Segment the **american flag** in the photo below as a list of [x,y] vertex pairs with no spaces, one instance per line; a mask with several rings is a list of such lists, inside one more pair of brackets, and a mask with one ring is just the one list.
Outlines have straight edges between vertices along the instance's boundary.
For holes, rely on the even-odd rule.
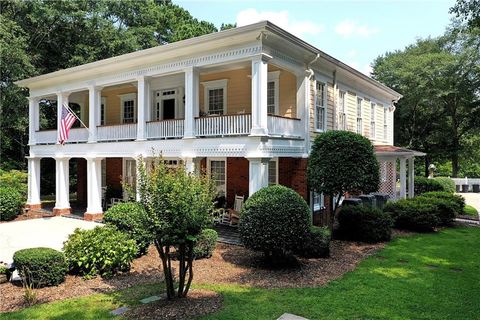
[[64,144],[65,142],[68,138],[70,129],[75,122],[76,121],[76,117],[64,104],[62,107],[62,112],[60,129],[59,142],[60,144]]

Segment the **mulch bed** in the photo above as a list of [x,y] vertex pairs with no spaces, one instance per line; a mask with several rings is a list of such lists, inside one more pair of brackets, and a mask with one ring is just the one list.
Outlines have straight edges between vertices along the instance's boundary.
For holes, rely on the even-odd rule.
[[[299,259],[298,267],[287,269],[272,269],[265,266],[262,261],[262,254],[234,245],[218,244],[212,258],[199,260],[194,263],[194,284],[216,283],[237,284],[266,288],[288,288],[321,286],[340,277],[347,272],[354,270],[358,263],[385,246],[385,243],[370,244],[333,240],[331,244],[331,257],[318,259]],[[65,282],[56,287],[51,287],[36,289],[39,303],[43,303],[70,298],[114,291],[141,284],[160,282],[163,276],[157,251],[152,245],[148,254],[134,261],[130,272],[117,275],[112,279],[106,280],[99,277],[91,280],[85,280],[79,277],[68,275]],[[22,286],[9,283],[0,284],[0,312],[13,311],[25,307]],[[199,305],[191,308],[198,308],[197,312],[201,312],[202,301],[208,301],[211,307],[219,303],[217,298],[213,298],[202,291],[195,290],[196,294],[192,296]],[[180,317],[184,316],[188,318],[188,310],[179,310],[176,316]],[[394,236],[407,236],[413,233],[394,231]],[[147,316],[147,312],[133,310],[130,312],[139,312],[137,317]],[[164,308],[156,304],[150,308]]]

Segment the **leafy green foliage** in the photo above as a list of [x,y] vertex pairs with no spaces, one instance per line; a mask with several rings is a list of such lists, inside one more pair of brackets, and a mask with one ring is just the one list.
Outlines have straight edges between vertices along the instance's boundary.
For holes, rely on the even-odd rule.
[[[372,144],[367,138],[355,133],[344,131],[328,131],[317,136],[314,141],[307,168],[308,183],[317,193],[323,193],[332,197],[337,195],[339,199],[348,192],[363,193],[367,194],[378,190],[379,180],[379,165],[374,153],[374,149]],[[338,199],[337,203],[331,202],[331,212],[335,212],[338,205]]]
[[153,241],[153,235],[148,230],[146,226],[147,220],[146,213],[143,207],[140,203],[132,202],[128,202],[126,203],[119,203],[110,208],[105,212],[103,220],[106,224],[115,226],[119,230],[126,233],[131,239],[135,240],[138,250],[138,254],[142,255],[146,254],[150,245]]
[[195,244],[193,251],[195,259],[200,259],[207,258],[211,257],[215,248],[218,238],[218,234],[215,230],[211,229],[204,229],[199,235]]
[[466,205],[462,214],[462,215],[466,215],[471,216],[477,218],[479,217],[479,214],[477,209],[472,206],[468,205]]
[[246,248],[262,251],[267,259],[273,258],[270,262],[276,263],[273,260],[280,259],[290,254],[298,249],[311,225],[310,209],[304,199],[297,193],[293,190],[280,185],[274,185],[260,189],[248,198],[244,205],[241,215],[239,229],[242,241]]
[[450,201],[454,203],[456,207],[455,210],[455,214],[458,215],[462,214],[463,211],[465,207],[465,200],[463,196],[455,194],[453,194],[449,192],[426,192],[428,193],[424,193],[419,197],[426,197],[438,199],[444,199]]
[[414,178],[414,194],[416,195],[420,195],[426,192],[437,191],[445,191],[442,184],[438,181],[434,179],[431,179],[420,176],[418,176]]
[[1,186],[0,189],[0,221],[8,221],[14,219],[21,211],[24,204],[24,200],[20,192],[16,189],[12,187],[5,187]]
[[67,270],[67,266],[64,254],[56,250],[49,248],[37,247],[39,248],[33,248],[23,249],[16,252],[13,257],[13,262],[17,271],[24,280],[28,284],[35,288],[58,285],[64,281]]
[[456,191],[455,183],[451,178],[447,177],[436,177],[433,179],[441,184],[443,192],[455,193]]
[[440,224],[440,220],[437,214],[438,207],[433,203],[429,201],[417,201],[413,199],[402,199],[402,200],[387,203],[383,210],[383,211],[391,216],[394,222],[394,226],[398,228],[422,232],[432,232]]
[[26,200],[28,188],[27,187],[28,173],[23,171],[15,170],[5,171],[0,169],[0,186],[7,186],[16,189]]
[[98,226],[90,230],[82,230],[77,228],[68,238],[64,245],[64,252],[70,270],[75,273],[87,278],[91,278],[99,275],[105,278],[110,278],[118,272],[124,272],[130,270],[130,264],[137,254],[137,249],[135,241],[129,238],[129,236],[113,227],[104,227]]
[[448,11],[455,14],[457,18],[459,18],[467,23],[470,28],[480,28],[480,0],[457,0],[454,6]]
[[310,229],[305,236],[300,248],[295,252],[299,255],[306,258],[317,258],[328,257],[330,253],[330,249],[331,233],[328,227],[323,227],[311,226]]
[[393,220],[389,214],[385,213],[378,209],[367,206],[359,205],[361,206],[343,206],[338,215],[339,226],[335,233],[336,238],[338,236],[343,239],[373,243],[385,241],[389,241],[391,238],[391,228],[393,224]]

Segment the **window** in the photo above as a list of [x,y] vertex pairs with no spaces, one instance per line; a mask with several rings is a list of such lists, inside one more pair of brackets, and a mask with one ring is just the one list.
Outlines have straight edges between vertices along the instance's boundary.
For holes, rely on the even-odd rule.
[[371,114],[370,131],[370,137],[373,139],[377,138],[376,137],[376,123],[375,119],[376,115],[376,104],[372,102],[371,105]]
[[204,86],[204,107],[208,115],[221,115],[226,114],[227,100],[227,79],[217,80],[205,82],[200,83]]
[[316,86],[315,112],[315,120],[316,130],[321,131],[325,131],[326,127],[326,85],[323,83],[317,81]]
[[339,116],[338,121],[338,129],[341,130],[346,130],[347,128],[347,117],[345,108],[346,100],[345,102],[346,97],[346,93],[340,90],[339,94],[338,115]]
[[122,119],[122,123],[135,123],[136,121],[136,96],[135,92],[130,94],[120,95],[122,111],[121,114]]
[[[132,190],[136,190],[136,178],[137,174],[136,169],[136,160],[132,159],[124,159],[123,166],[124,170],[123,175],[123,182],[130,186]],[[136,195],[131,195],[126,192],[126,190],[124,190],[123,198],[127,200],[130,198],[135,196]]]
[[100,113],[100,125],[102,126],[106,124],[105,120],[106,118],[106,98],[104,97],[101,98]]
[[209,167],[210,177],[217,189],[218,194],[221,196],[225,196],[226,194],[226,161],[224,160],[209,160]]
[[362,134],[363,130],[362,117],[362,100],[361,98],[357,98],[357,133]]
[[273,185],[278,184],[278,173],[277,169],[278,169],[276,160],[271,160],[270,162],[269,160],[268,177],[268,183],[269,185]]
[[388,122],[387,118],[388,114],[387,113],[387,108],[384,108],[383,111],[384,111],[383,116],[384,135],[384,140],[387,140],[388,138]]
[[279,83],[279,79],[280,71],[274,71],[268,73],[267,94],[267,110],[268,114],[278,114],[279,112],[279,88],[278,90]]
[[312,191],[311,196],[312,194],[312,203],[313,211],[318,211],[324,208],[324,198],[322,193],[319,193]]

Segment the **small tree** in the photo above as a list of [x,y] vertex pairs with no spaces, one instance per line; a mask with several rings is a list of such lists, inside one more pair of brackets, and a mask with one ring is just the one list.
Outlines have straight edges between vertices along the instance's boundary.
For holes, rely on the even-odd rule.
[[359,192],[368,193],[378,190],[379,180],[379,168],[377,160],[375,156],[373,146],[369,140],[361,135],[346,131],[331,131],[318,135],[314,141],[307,169],[308,182],[311,188],[317,192],[329,196],[330,200],[331,219],[330,223],[333,227],[334,215],[340,202],[340,198],[348,192],[353,193]]
[[[147,228],[153,233],[154,243],[161,259],[165,278],[167,298],[171,299],[175,297],[186,297],[190,287],[193,277],[194,246],[200,233],[211,222],[211,215],[215,193],[215,189],[212,183],[206,177],[198,177],[189,173],[182,167],[172,169],[165,166],[162,158],[155,158],[151,167],[147,168],[140,157],[138,172],[138,182],[137,187],[140,194],[140,201],[147,213]],[[176,256],[179,262],[178,289],[175,293],[174,284],[174,276],[172,271],[171,258],[172,248],[176,248]]]

